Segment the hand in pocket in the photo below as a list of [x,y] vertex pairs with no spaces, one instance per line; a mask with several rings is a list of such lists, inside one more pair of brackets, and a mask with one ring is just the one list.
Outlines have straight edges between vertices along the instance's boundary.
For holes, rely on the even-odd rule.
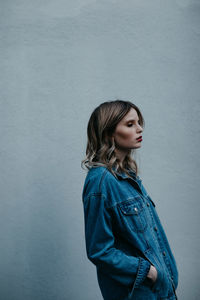
[[151,265],[150,269],[147,275],[147,278],[150,278],[154,283],[156,281],[157,277],[157,272],[156,268],[152,265]]

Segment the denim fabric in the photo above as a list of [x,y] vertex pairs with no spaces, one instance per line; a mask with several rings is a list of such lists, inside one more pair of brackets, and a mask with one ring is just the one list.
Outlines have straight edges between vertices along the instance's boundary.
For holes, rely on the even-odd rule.
[[[175,293],[178,283],[178,272],[176,263],[165,233],[157,213],[155,205],[145,189],[139,176],[136,176],[134,172],[130,171],[131,179],[125,173],[117,173],[117,180],[107,168],[103,167],[92,167],[88,172],[85,181],[82,194],[84,212],[85,232],[86,250],[88,259],[96,266],[98,283],[104,300],[111,300],[146,299],[150,300],[165,299],[171,300],[175,299]],[[156,282],[153,282],[146,277],[151,265],[156,267],[158,274]]]

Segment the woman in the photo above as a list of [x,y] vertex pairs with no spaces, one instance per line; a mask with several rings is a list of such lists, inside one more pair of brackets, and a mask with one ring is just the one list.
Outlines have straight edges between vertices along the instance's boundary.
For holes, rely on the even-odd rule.
[[136,162],[130,154],[141,147],[144,119],[138,107],[129,101],[116,100],[102,103],[93,112],[89,120],[87,129],[88,139],[86,153],[86,158],[81,162],[88,170],[83,189],[82,195],[84,211],[86,248],[88,258],[96,267],[98,281],[102,295],[105,300],[121,300],[134,299],[138,300],[177,299],[176,290],[178,283],[178,273],[176,263],[163,228],[158,217],[154,203],[146,191],[138,174],[138,168]]

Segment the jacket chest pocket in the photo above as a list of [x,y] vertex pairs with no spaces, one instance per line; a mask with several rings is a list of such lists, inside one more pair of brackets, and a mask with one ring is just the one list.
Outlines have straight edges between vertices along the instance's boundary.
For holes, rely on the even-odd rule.
[[136,197],[132,199],[129,199],[118,204],[120,213],[123,219],[129,227],[133,230],[137,232],[144,232],[147,228],[147,220],[145,211],[144,204],[140,198],[141,197]]

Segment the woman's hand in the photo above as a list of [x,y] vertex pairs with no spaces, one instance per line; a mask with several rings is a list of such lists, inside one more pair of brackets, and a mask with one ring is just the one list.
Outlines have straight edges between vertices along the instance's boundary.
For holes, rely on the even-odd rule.
[[150,269],[147,275],[148,279],[149,277],[154,283],[156,281],[157,277],[157,272],[156,268],[152,265],[151,265]]

